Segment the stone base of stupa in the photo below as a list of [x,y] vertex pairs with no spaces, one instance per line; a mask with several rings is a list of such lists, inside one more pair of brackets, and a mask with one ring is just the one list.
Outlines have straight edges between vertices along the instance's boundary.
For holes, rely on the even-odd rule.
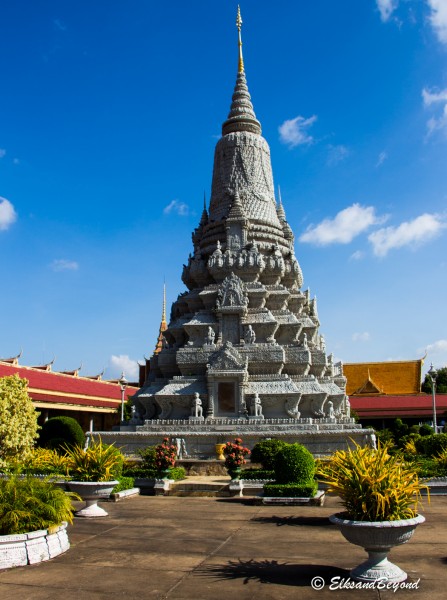
[[248,420],[244,418],[216,418],[192,425],[189,420],[158,420],[146,421],[144,425],[121,426],[119,431],[105,432],[93,432],[87,435],[94,437],[101,436],[102,443],[113,443],[127,455],[135,455],[139,449],[161,443],[164,437],[168,437],[181,448],[183,457],[199,459],[214,459],[216,455],[215,445],[230,441],[237,437],[242,438],[244,445],[251,449],[258,441],[270,438],[280,439],[288,443],[301,443],[317,458],[327,456],[338,450],[344,450],[357,444],[364,446],[373,446],[375,442],[374,429],[365,429],[350,418],[336,420],[328,418],[314,419],[278,419]]

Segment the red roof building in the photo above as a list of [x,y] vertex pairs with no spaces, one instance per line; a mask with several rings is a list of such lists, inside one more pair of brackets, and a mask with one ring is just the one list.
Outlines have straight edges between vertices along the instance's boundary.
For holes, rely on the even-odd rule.
[[[351,408],[357,412],[362,423],[379,427],[387,427],[397,418],[405,419],[406,423],[433,422],[433,404],[432,395],[421,392],[422,367],[424,359],[409,361],[393,361],[369,363],[347,363],[343,365],[343,370],[347,380],[347,393],[350,399]],[[436,394],[436,412],[438,426],[447,422],[447,394]]]
[[[33,367],[19,365],[18,357],[7,359],[0,359],[0,377],[16,374],[20,377],[28,380],[28,391],[37,410],[41,413],[39,419],[40,424],[50,417],[63,415],[74,417],[81,425],[84,430],[109,430],[115,425],[120,424],[119,408],[121,404],[121,389],[118,381],[102,381],[101,375],[90,377],[80,376],[78,370],[67,372],[57,372],[52,370],[52,363],[45,365]],[[129,384],[125,392],[125,401],[136,392],[138,388],[136,384]]]

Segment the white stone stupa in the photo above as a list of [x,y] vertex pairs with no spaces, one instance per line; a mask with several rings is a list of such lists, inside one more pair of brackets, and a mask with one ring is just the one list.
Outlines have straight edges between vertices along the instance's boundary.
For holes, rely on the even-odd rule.
[[161,350],[152,356],[145,383],[133,398],[132,420],[118,432],[102,433],[104,441],[113,441],[131,451],[145,445],[159,443],[164,436],[183,440],[190,457],[204,458],[215,456],[214,445],[239,435],[250,448],[260,439],[274,437],[302,443],[317,456],[348,446],[350,438],[363,445],[372,443],[372,430],[364,430],[351,419],[342,364],[334,364],[332,353],[328,355],[320,328],[316,298],[303,288],[303,275],[294,250],[294,237],[280,197],[275,198],[269,146],[261,134],[261,125],[256,117],[247,85],[242,52],[240,12],[238,8],[239,56],[237,78],[229,114],[222,127],[222,136],[216,144],[209,211],[205,207],[199,224],[192,234],[193,251],[183,269],[182,279],[187,289],[173,304],[169,324],[164,331]]

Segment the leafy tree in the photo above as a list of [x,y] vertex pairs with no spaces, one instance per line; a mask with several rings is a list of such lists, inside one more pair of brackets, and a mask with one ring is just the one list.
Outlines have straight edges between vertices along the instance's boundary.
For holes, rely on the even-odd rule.
[[[447,393],[447,367],[444,367],[437,370],[436,385],[436,393]],[[424,393],[431,394],[432,392],[432,382],[431,378],[427,373],[422,384],[421,389]]]
[[0,378],[0,469],[11,463],[17,463],[27,458],[33,448],[34,442],[38,435],[37,413],[27,391],[28,381],[16,375]]
[[[128,398],[124,403],[124,421],[128,421],[131,419],[132,415],[132,402],[131,398]],[[116,408],[116,412],[121,418],[121,404]]]

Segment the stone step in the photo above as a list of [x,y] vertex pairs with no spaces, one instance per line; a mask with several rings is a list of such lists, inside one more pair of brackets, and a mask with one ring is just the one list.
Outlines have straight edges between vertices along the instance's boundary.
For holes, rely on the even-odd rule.
[[230,496],[229,487],[229,482],[220,482],[213,480],[209,481],[205,481],[195,481],[180,482],[172,484],[170,489],[167,495],[174,496],[191,496],[214,497],[226,497]]

